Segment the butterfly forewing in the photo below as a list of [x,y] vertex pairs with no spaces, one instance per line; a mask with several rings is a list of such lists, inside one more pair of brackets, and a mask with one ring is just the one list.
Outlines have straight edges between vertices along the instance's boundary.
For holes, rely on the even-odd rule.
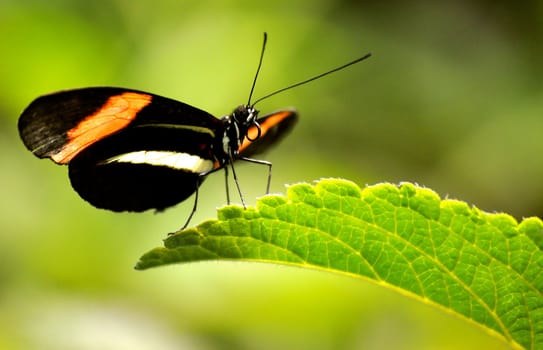
[[27,148],[40,158],[49,158],[60,164],[66,164],[86,147],[119,131],[134,125],[159,124],[188,127],[203,128],[209,130],[214,130],[222,124],[208,113],[184,103],[141,91],[109,87],[95,87],[73,90],[63,91],[37,98],[23,111],[18,123],[19,132],[22,139]]
[[[262,117],[258,118],[258,123],[260,127],[260,133],[255,125],[249,128],[247,137],[244,140],[239,149],[239,157],[247,157],[249,158],[267,151],[272,146],[276,144],[289,133],[296,123],[298,119],[298,115],[295,109],[288,109],[284,110],[278,111],[269,114]],[[257,138],[258,134],[261,136]]]

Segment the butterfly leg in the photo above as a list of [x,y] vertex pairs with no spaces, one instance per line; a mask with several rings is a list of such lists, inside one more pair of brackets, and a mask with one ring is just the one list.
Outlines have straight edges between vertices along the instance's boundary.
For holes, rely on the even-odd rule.
[[225,186],[226,194],[227,204],[230,205],[230,200],[229,185],[228,176],[229,178],[228,167],[226,166],[224,167],[225,175]]
[[187,220],[181,229],[182,230],[183,230],[187,227],[191,220],[193,216],[197,209],[198,198],[199,192],[199,188],[198,186],[195,192],[195,197],[193,207],[187,219]]
[[189,224],[191,220],[197,209],[198,200],[199,192],[199,187],[204,177],[205,176],[199,176],[197,180],[193,207],[185,223],[180,230],[180,231],[186,229]]
[[229,162],[232,169],[233,176],[240,198],[241,201],[244,208],[246,208],[246,206],[242,191],[241,190],[237,176],[234,165],[233,155],[230,155],[230,162]]
[[239,160],[246,161],[252,163],[264,165],[268,166],[268,176],[266,190],[266,194],[269,194],[271,182],[272,174],[272,163],[268,161],[243,157],[241,157],[237,159]]

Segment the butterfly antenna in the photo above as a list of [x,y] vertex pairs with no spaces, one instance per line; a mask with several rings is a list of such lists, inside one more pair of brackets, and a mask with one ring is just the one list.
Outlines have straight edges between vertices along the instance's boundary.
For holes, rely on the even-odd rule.
[[330,74],[348,67],[366,59],[370,57],[372,53],[367,53],[367,54],[343,65],[330,70],[313,77],[280,89],[266,95],[256,100],[253,104],[253,106],[259,102],[270,97],[285,91],[310,82],[318,79]]
[[260,56],[259,62],[255,76],[252,85],[249,96],[247,105],[251,107],[251,100],[254,90],[256,83],[262,64],[265,50],[267,41],[267,34],[268,33],[264,32],[263,43]]

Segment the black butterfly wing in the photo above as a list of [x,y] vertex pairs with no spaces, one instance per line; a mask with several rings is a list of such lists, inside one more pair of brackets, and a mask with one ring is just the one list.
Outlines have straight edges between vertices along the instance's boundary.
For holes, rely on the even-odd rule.
[[18,122],[18,127],[21,139],[27,148],[37,156],[41,158],[50,158],[58,164],[66,164],[87,146],[111,135],[133,124],[150,124],[193,125],[213,129],[220,127],[220,122],[208,113],[184,103],[141,91],[110,87],[92,87],[81,89],[62,91],[37,98],[22,112]]
[[199,184],[198,174],[216,167],[213,152],[218,135],[222,135],[223,122],[208,113],[183,103],[145,92],[120,88],[100,87],[65,91],[40,97],[30,104],[21,115],[18,126],[21,137],[27,148],[40,158],[50,158],[58,164],[68,164],[72,186],[82,197],[96,207],[117,211],[143,211],[149,209],[163,209],[180,202],[192,194]]
[[91,145],[72,160],[69,165],[69,174],[72,186],[81,197],[96,207],[116,211],[134,211],[138,212],[153,209],[161,210],[174,205],[188,198],[197,188],[201,182],[199,173],[211,170],[215,166],[211,149],[212,139],[205,134],[201,135],[187,130],[179,130],[157,127],[144,127],[125,130]]

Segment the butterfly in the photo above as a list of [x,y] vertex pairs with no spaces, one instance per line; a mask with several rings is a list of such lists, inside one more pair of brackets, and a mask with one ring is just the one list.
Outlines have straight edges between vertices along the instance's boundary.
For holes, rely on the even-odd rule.
[[[270,186],[272,164],[267,161],[253,158],[277,143],[291,130],[298,120],[298,112],[292,108],[277,111],[261,117],[254,104],[278,93],[314,80],[367,58],[369,54],[322,74],[273,92],[251,103],[251,98],[262,62],[267,36],[265,32],[260,59],[247,104],[236,107],[233,112],[221,118],[217,118],[202,110],[182,102],[138,90],[113,87],[92,87],[58,92],[38,97],[22,113],[18,122],[20,137],[27,148],[39,158],[49,158],[57,164],[68,166],[69,176],[73,189],[85,200],[96,207],[118,212],[126,211],[139,212],[151,209],[162,210],[180,203],[195,193],[195,199],[192,211],[183,227],[188,225],[197,207],[199,187],[207,176],[224,168],[228,184],[228,168],[232,171],[243,205],[245,204],[234,167],[235,160],[262,164],[268,167],[267,193]],[[227,201],[230,202],[227,185]]]

